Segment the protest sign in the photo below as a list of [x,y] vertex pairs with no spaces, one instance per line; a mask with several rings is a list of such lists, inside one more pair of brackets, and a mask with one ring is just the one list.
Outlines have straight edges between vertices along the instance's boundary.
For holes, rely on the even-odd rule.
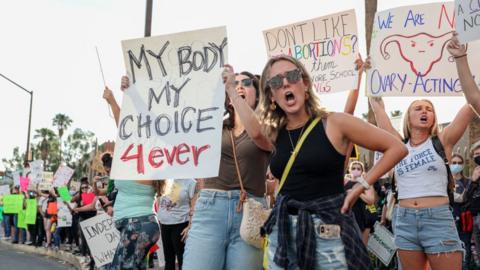
[[43,179],[43,160],[37,160],[30,162],[30,178],[32,183],[36,184],[42,181]]
[[456,24],[455,28],[458,33],[458,37],[461,42],[465,44],[465,43],[480,39],[480,1],[464,0],[455,0],[455,13],[456,17],[455,20]]
[[18,213],[18,219],[17,226],[18,228],[27,229],[27,225],[25,221],[26,221],[25,218],[25,210],[21,209]]
[[53,177],[54,186],[57,187],[62,186],[66,186],[68,183],[74,172],[74,170],[65,165],[61,165],[57,170],[54,176]]
[[10,189],[9,185],[1,185],[0,188],[0,195],[9,195],[10,193]]
[[72,215],[67,205],[65,204],[68,202],[64,202],[62,199],[58,199],[60,200],[57,200],[57,205],[58,209],[57,216],[57,221],[58,227],[71,227],[72,225]]
[[95,197],[95,194],[91,192],[86,192],[88,193],[82,193],[81,196],[82,201],[84,205],[88,205],[88,204],[92,203]]
[[21,176],[20,179],[20,188],[22,192],[26,192],[28,189],[29,184],[30,180],[28,177]]
[[3,206],[0,205],[0,221],[3,221]]
[[36,223],[37,209],[37,200],[35,199],[28,199],[25,213],[25,223],[28,224],[34,224]]
[[[449,53],[446,48],[454,30],[454,6],[453,2],[436,3],[401,7],[378,12],[375,17],[370,54],[371,58],[372,68],[367,71],[367,96],[462,96],[462,91],[453,57]],[[469,43],[468,54],[472,71],[478,82],[480,77],[480,61],[472,61],[480,58],[480,42]]]
[[43,181],[50,182],[52,183],[53,181],[53,172],[45,171],[42,173],[42,177]]
[[220,158],[222,126],[225,96],[225,88],[223,84],[221,74],[227,59],[226,27],[208,29],[125,41],[122,42],[124,58],[131,86],[124,93],[122,107],[114,153],[111,177],[117,181],[123,179],[131,180],[172,178],[213,177],[218,175]]
[[113,218],[106,214],[101,214],[79,223],[80,225],[97,267],[110,263],[113,259],[114,254],[120,239],[120,234],[114,225]]
[[377,221],[374,226],[374,233],[369,234],[368,244],[367,246],[368,250],[375,254],[385,266],[388,266],[391,260],[397,249],[394,242],[394,237],[392,233]]
[[13,179],[13,185],[15,186],[19,186],[20,184],[20,179],[21,171],[16,171],[12,173]]
[[49,191],[53,186],[54,185],[50,182],[46,182],[44,181],[39,183],[38,184],[38,190],[43,191]]
[[295,23],[263,31],[264,38],[268,57],[284,54],[291,56],[302,62],[311,75],[313,88],[318,94],[351,90],[357,87],[358,72],[355,69],[354,62],[358,53],[358,39],[355,9],[345,11],[309,20]]
[[22,195],[4,195],[3,197],[3,201],[4,213],[19,213],[23,208],[23,200],[24,196]]
[[59,187],[57,190],[59,194],[63,201],[64,200],[66,202],[70,202],[72,198],[67,187],[63,186],[64,187]]
[[80,182],[76,181],[70,181],[69,186],[70,187],[69,190],[73,192],[78,192],[80,189]]

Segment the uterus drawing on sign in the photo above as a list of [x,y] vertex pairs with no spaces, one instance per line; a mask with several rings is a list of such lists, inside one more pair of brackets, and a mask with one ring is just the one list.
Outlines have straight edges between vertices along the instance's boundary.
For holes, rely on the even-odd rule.
[[[383,39],[380,45],[380,52],[384,60],[390,60],[390,55],[389,51],[393,47],[398,48],[400,54],[403,59],[408,62],[413,73],[417,76],[427,76],[430,71],[432,70],[433,66],[441,60],[445,51],[445,48],[451,37],[452,30],[441,35],[437,36],[422,32],[410,36],[398,34],[388,36]],[[448,61],[453,62],[453,57],[449,57]],[[391,46],[396,44],[398,46]]]

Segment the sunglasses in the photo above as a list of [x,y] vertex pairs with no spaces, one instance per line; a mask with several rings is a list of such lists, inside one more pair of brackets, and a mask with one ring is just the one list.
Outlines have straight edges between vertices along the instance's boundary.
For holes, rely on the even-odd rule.
[[236,80],[235,83],[236,88],[241,82],[242,87],[248,87],[252,86],[253,82],[253,79],[249,78],[245,78],[247,79],[243,79],[240,81]]
[[267,83],[273,90],[277,90],[283,86],[283,79],[286,78],[288,82],[289,83],[293,84],[299,82],[302,77],[302,73],[299,69],[295,69],[295,70],[288,71],[283,74],[279,74],[271,78]]
[[456,165],[454,164],[458,164],[462,165],[463,163],[464,162],[460,162],[452,161],[451,164]]
[[82,186],[81,189],[88,189],[88,186]]

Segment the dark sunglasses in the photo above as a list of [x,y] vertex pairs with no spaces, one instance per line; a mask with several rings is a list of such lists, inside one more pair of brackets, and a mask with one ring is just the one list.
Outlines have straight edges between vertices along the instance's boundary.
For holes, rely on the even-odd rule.
[[283,79],[286,78],[288,82],[289,83],[293,84],[299,82],[302,77],[302,73],[299,69],[295,69],[295,70],[288,71],[283,74],[279,74],[271,78],[267,83],[273,90],[277,90],[283,86]]
[[88,189],[88,186],[82,186],[81,189]]
[[241,81],[237,81],[236,79],[235,84],[236,88],[241,82],[241,84],[243,87],[248,87],[252,86],[253,82],[253,79],[249,78],[245,78],[247,79],[242,79]]

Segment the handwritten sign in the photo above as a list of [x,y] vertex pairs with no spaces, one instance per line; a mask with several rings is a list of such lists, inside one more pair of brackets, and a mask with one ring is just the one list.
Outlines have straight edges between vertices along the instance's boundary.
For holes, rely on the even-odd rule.
[[20,188],[22,192],[26,192],[27,191],[29,186],[30,180],[28,177],[21,176],[19,180],[20,182]]
[[25,210],[21,209],[18,213],[18,219],[17,226],[18,228],[27,229],[27,225],[25,221],[26,221],[25,218]]
[[20,184],[20,179],[21,171],[17,171],[12,173],[13,179],[13,185],[15,186],[19,186]]
[[45,171],[42,173],[42,177],[43,181],[49,182],[53,182],[53,172]]
[[63,186],[64,187],[60,187],[57,189],[58,193],[62,199],[63,200],[67,202],[70,202],[72,198],[67,187]]
[[33,182],[35,185],[43,180],[43,167],[44,165],[43,160],[36,160],[31,162],[30,163],[30,172],[31,172],[30,176],[31,182]]
[[455,28],[459,35],[459,39],[462,43],[466,43],[475,40],[480,39],[480,1],[464,0],[455,0],[456,27]]
[[379,258],[385,266],[388,266],[391,260],[397,249],[394,243],[394,237],[392,233],[377,221],[374,226],[374,233],[371,233],[369,236],[367,248]]
[[0,188],[0,195],[9,195],[10,193],[10,189],[9,185],[1,185]]
[[35,199],[28,199],[25,213],[25,223],[28,224],[34,224],[36,223],[37,211],[37,200]]
[[58,201],[57,199],[57,204],[58,210],[57,215],[58,221],[57,219],[58,227],[71,227],[72,225],[72,215],[68,207],[65,202],[61,199],[59,199]]
[[177,178],[208,177],[218,176],[220,156],[220,147],[225,94],[221,73],[227,60],[227,48],[226,27],[221,27],[162,36],[123,41],[122,46],[128,75],[130,79],[130,88],[125,90],[115,147],[111,177],[115,179],[127,179],[131,180]]
[[19,213],[23,208],[23,200],[24,196],[22,195],[4,195],[3,198],[4,213]]
[[80,189],[80,182],[76,181],[70,181],[69,188],[70,186],[69,190],[74,192],[78,192]]
[[89,193],[83,193],[82,192],[81,197],[83,204],[84,205],[88,205],[93,202],[93,201],[95,198],[95,194],[91,192],[87,192]]
[[358,76],[358,72],[354,70],[354,63],[358,50],[358,37],[355,10],[351,10],[345,11],[309,20],[283,26],[263,31],[264,38],[268,56],[270,57],[281,54],[287,54],[301,61],[312,76],[312,84],[315,91],[320,94],[350,90],[356,88]]
[[[462,95],[462,91],[453,57],[448,52],[446,48],[454,30],[455,15],[453,2],[445,2],[401,7],[379,12],[375,15],[371,50],[372,68],[367,71],[367,95],[372,96],[458,96]],[[480,62],[475,60],[480,58],[480,42],[469,43],[468,52],[472,71],[478,81],[480,77]]]
[[68,183],[74,172],[74,170],[67,166],[63,165],[61,165],[57,170],[54,176],[53,177],[54,186],[58,187],[61,186],[66,186]]
[[53,186],[54,185],[50,182],[46,182],[44,181],[39,183],[38,184],[38,190],[43,191],[49,191]]
[[94,258],[96,266],[99,267],[109,263],[112,261],[118,244],[120,240],[120,234],[114,225],[113,219],[108,214],[101,214],[79,223],[91,252],[91,254]]

